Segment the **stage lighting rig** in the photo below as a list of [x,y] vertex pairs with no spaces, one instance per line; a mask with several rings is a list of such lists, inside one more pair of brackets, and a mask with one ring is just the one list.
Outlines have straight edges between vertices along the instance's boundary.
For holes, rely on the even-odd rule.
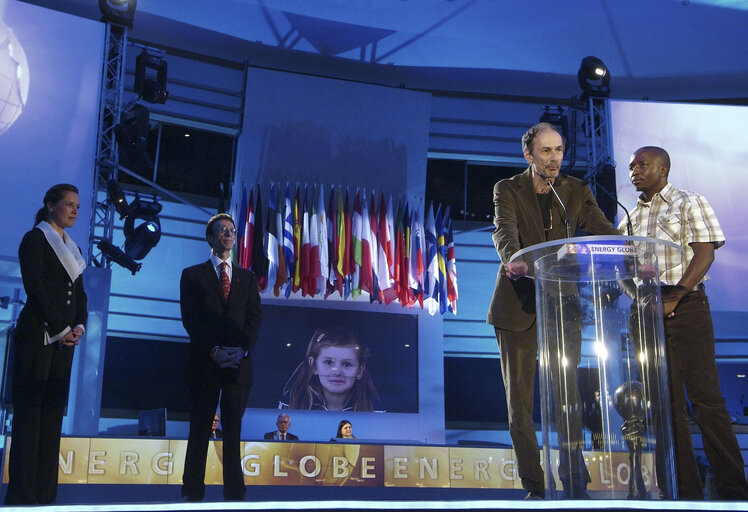
[[162,205],[156,201],[150,202],[144,202],[136,195],[135,200],[130,204],[128,216],[125,221],[123,230],[125,238],[125,243],[124,247],[126,255],[134,260],[142,260],[159,241],[161,236],[161,227],[158,215],[162,209]]
[[108,23],[112,23],[130,28],[132,28],[133,18],[137,3],[137,0],[99,0],[99,8],[102,15],[101,21]]
[[97,245],[98,249],[113,262],[129,270],[134,275],[139,271],[143,264],[137,262],[128,256],[119,248],[107,240],[101,240]]
[[578,82],[583,92],[582,97],[584,99],[591,97],[606,98],[610,97],[610,72],[601,59],[593,56],[588,56],[583,59],[578,73]]
[[555,112],[551,110],[551,106],[545,106],[545,109],[538,122],[546,122],[552,124],[561,134],[563,138],[565,147],[569,142],[569,122],[568,118],[564,113],[562,106],[557,106]]
[[150,132],[149,117],[149,110],[141,104],[135,104],[122,115],[120,123],[114,128],[115,138],[119,147],[119,155],[122,162],[126,167],[134,168],[142,174],[147,176],[153,173],[153,163],[148,152],[147,141]]
[[134,89],[144,101],[151,103],[157,103],[162,104],[166,102],[169,93],[166,89],[167,83],[167,62],[163,60],[160,56],[156,56],[149,53],[145,49],[137,56],[136,61],[135,78]]
[[107,181],[107,198],[109,203],[112,204],[119,215],[121,220],[127,217],[129,210],[129,206],[124,192],[120,185],[115,180],[111,179]]

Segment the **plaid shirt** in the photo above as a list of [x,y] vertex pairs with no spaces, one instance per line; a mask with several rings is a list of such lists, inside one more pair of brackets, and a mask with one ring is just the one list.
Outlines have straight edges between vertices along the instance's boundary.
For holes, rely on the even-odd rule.
[[[650,202],[644,202],[640,195],[635,208],[630,213],[634,236],[643,236],[675,242],[683,248],[683,252],[661,246],[657,247],[657,257],[661,284],[676,285],[681,279],[686,268],[693,257],[692,243],[713,242],[716,249],[724,245],[725,239],[715,214],[705,197],[695,193],[679,190],[668,183],[659,193],[655,194]],[[619,229],[625,230],[626,226],[625,216],[619,225]]]

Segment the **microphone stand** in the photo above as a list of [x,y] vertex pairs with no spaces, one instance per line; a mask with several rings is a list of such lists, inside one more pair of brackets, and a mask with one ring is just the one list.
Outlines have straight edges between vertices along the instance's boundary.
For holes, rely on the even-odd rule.
[[564,214],[564,222],[566,233],[566,238],[571,238],[570,229],[570,225],[568,217],[567,209],[566,209],[565,205],[556,191],[550,179],[546,179],[546,184],[548,185],[560,204],[563,210]]
[[627,229],[627,235],[632,236],[633,229],[629,212],[625,206],[620,202],[618,201],[616,196],[615,196],[603,186],[598,183],[600,182],[595,181],[595,186],[605,193],[609,198],[613,200],[622,208],[626,215],[627,221],[626,225]]

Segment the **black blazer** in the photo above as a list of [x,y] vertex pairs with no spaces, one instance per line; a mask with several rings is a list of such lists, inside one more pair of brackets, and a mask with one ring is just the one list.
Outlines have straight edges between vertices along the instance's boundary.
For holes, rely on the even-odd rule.
[[79,324],[85,326],[87,319],[87,297],[84,291],[82,273],[73,282],[41,230],[35,228],[25,234],[19,247],[19,258],[23,283],[27,297],[26,302],[19,316],[16,329],[16,336],[38,341],[40,347],[43,343],[45,327],[49,336],[55,336],[68,327],[74,327]]
[[[277,431],[273,431],[264,434],[264,439],[267,440],[271,440],[276,439],[276,437]],[[287,431],[286,436],[286,440],[299,440],[298,436],[295,435]]]
[[[566,238],[566,229],[562,222],[554,222],[547,240],[539,206],[532,179],[531,169],[529,166],[524,172],[495,184],[493,195],[495,209],[493,241],[502,263],[508,262],[513,254],[523,248],[551,240]],[[524,278],[514,281],[508,278],[500,266],[487,318],[488,323],[505,330],[520,332],[527,330],[535,318],[535,288],[533,279]],[[620,233],[603,214],[589,188],[582,180],[560,174],[555,181],[555,189],[566,206],[570,227],[569,231],[572,237],[578,229],[594,235],[620,235]],[[552,205],[553,219],[561,219],[565,216],[563,210],[554,197]]]
[[[257,340],[262,316],[257,280],[253,273],[235,264],[232,269],[231,289],[228,300],[224,299],[220,281],[210,260],[201,264],[186,268],[182,273],[180,285],[180,301],[182,322],[190,338],[189,355],[189,378],[198,380],[220,378],[243,385],[252,385],[252,350]],[[209,355],[212,348],[217,345],[243,348],[248,355],[241,361],[239,369],[220,369]]]

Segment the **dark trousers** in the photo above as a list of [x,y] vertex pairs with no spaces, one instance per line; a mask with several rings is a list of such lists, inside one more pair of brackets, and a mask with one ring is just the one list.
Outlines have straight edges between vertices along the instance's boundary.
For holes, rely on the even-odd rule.
[[531,492],[543,493],[545,489],[543,470],[540,465],[539,450],[533,418],[534,382],[538,346],[536,326],[533,322],[532,328],[522,332],[513,332],[495,328],[500,354],[500,361],[508,410],[509,430],[517,463],[517,470],[524,489]]
[[241,464],[240,442],[242,418],[248,402],[250,387],[231,383],[203,381],[190,384],[192,403],[190,422],[190,428],[184,466],[182,495],[191,499],[201,500],[205,493],[205,474],[208,444],[210,439],[212,422],[220,400],[221,412],[221,424],[223,428],[223,467],[224,497],[228,500],[242,500],[246,492]]
[[41,341],[16,335],[14,342],[13,381],[13,411],[12,434],[9,458],[9,480],[4,504],[54,504],[57,492],[61,425],[68,396],[71,368],[74,348],[58,349],[56,344],[43,346]]
[[[544,473],[539,460],[539,451],[533,419],[534,383],[538,347],[536,323],[528,331],[518,332],[495,329],[500,353],[500,360],[507,401],[510,434],[517,462],[518,473],[525,491],[544,493]],[[559,476],[568,497],[575,497],[583,491],[591,479],[584,462],[582,447],[581,399],[576,381],[576,371],[580,358],[581,335],[576,343],[568,342],[566,357],[569,363],[568,370],[555,359],[550,360],[550,370],[554,375],[553,393],[555,418],[559,431]]]
[[744,462],[720,388],[715,358],[715,345],[712,321],[708,299],[703,290],[689,292],[676,307],[674,317],[666,318],[664,322],[667,351],[673,433],[679,494],[680,499],[703,499],[702,485],[692,443],[686,399],[686,393],[691,403],[693,418],[701,429],[704,449],[714,474],[717,493],[721,499],[748,499],[748,489],[744,473]]

